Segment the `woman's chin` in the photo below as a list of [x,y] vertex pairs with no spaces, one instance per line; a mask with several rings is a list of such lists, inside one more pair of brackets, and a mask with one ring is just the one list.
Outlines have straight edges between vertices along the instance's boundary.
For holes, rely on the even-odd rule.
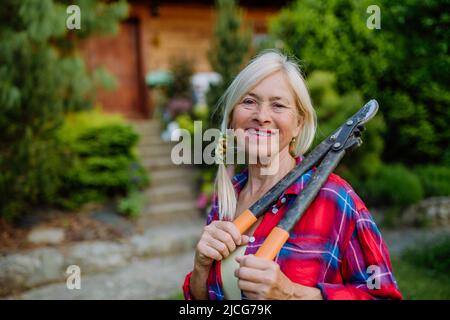
[[280,154],[277,152],[267,152],[267,150],[253,150],[247,152],[247,157],[249,161],[249,164],[261,164],[263,165],[268,164],[274,160]]

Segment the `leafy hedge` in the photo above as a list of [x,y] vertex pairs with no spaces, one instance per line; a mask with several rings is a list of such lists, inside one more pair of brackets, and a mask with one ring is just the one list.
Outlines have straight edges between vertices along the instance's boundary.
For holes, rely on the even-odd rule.
[[92,106],[95,96],[96,87],[105,85],[105,73],[100,74],[98,70],[89,71],[77,49],[81,40],[97,35],[118,31],[120,21],[128,16],[128,4],[124,1],[78,1],[83,17],[82,30],[69,30],[66,25],[68,1],[59,0],[24,1],[2,0],[0,12],[0,204],[0,218],[13,219],[29,212],[34,208],[52,203],[61,185],[60,175],[67,167],[67,161],[61,151],[64,147],[55,139],[56,131],[62,126],[64,113],[71,111],[84,110]]
[[425,197],[440,196],[450,196],[450,167],[431,165],[424,166],[419,166],[414,169],[414,173],[418,176],[421,183],[424,189]]
[[418,177],[412,172],[400,164],[395,164],[391,165],[383,165],[375,176],[368,180],[357,183],[359,191],[362,197],[369,205],[377,207],[387,207],[391,206],[398,207],[403,207],[418,202],[423,199],[424,195],[423,188]]
[[450,130],[448,124],[450,117],[450,73],[444,71],[449,69],[448,48],[448,1],[438,0],[376,1],[381,11],[381,29],[368,29],[366,22],[370,15],[366,9],[375,2],[369,0],[295,0],[281,10],[278,16],[271,20],[269,31],[272,38],[286,50],[302,60],[307,77],[315,70],[327,70],[335,73],[337,89],[340,94],[358,90],[364,101],[374,97],[380,102],[380,109],[388,129],[383,134],[384,141],[389,141],[389,147],[383,149],[383,159],[390,162],[400,162],[415,165],[430,162],[449,165],[450,154],[447,147],[450,138]]
[[[66,155],[69,160],[67,169],[62,176],[62,186],[54,202],[66,208],[72,209],[90,201],[101,201],[108,197],[119,195],[123,196],[142,187],[148,183],[148,178],[144,169],[139,163],[135,154],[134,148],[138,140],[138,136],[132,128],[122,123],[120,119],[103,115],[97,111],[81,113],[77,116],[73,116],[67,121],[60,133],[60,138],[66,146]],[[84,120],[91,119],[90,124]]]
[[450,236],[445,236],[439,239],[427,242],[419,246],[415,246],[414,249],[408,249],[402,254],[402,258],[406,261],[416,266],[424,269],[431,273],[444,274],[448,273],[450,266]]

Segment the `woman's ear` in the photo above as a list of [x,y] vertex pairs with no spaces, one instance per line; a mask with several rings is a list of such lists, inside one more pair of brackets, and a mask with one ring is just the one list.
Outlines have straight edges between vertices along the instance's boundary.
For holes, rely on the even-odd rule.
[[304,118],[299,116],[298,119],[296,128],[295,128],[293,133],[294,135],[294,137],[298,137],[300,133],[303,128],[304,123],[303,119]]

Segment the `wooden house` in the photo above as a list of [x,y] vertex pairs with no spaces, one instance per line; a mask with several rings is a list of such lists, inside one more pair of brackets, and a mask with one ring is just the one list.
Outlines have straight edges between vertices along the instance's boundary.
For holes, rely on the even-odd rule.
[[[82,50],[90,68],[102,66],[115,76],[118,82],[118,87],[113,91],[98,91],[98,101],[106,112],[118,112],[132,119],[141,119],[152,118],[153,108],[149,95],[149,91],[145,84],[145,76],[148,72],[168,69],[171,60],[181,55],[193,59],[195,72],[207,72],[212,71],[207,58],[213,32],[216,14],[213,0],[207,1],[152,1],[137,0],[129,1],[130,11],[129,18],[120,25],[120,29],[117,36],[99,37],[88,40],[84,45]],[[239,5],[242,9],[245,23],[252,25],[255,37],[263,37],[267,32],[268,19],[276,14],[287,1],[262,1],[240,1]]]

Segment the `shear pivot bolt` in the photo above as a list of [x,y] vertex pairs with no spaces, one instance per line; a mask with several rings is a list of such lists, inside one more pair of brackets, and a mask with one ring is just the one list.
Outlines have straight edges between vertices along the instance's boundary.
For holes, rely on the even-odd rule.
[[351,120],[347,121],[346,125],[347,124],[349,126],[353,124],[353,122],[354,121]]
[[338,148],[341,146],[341,143],[337,142],[333,145],[333,147]]

